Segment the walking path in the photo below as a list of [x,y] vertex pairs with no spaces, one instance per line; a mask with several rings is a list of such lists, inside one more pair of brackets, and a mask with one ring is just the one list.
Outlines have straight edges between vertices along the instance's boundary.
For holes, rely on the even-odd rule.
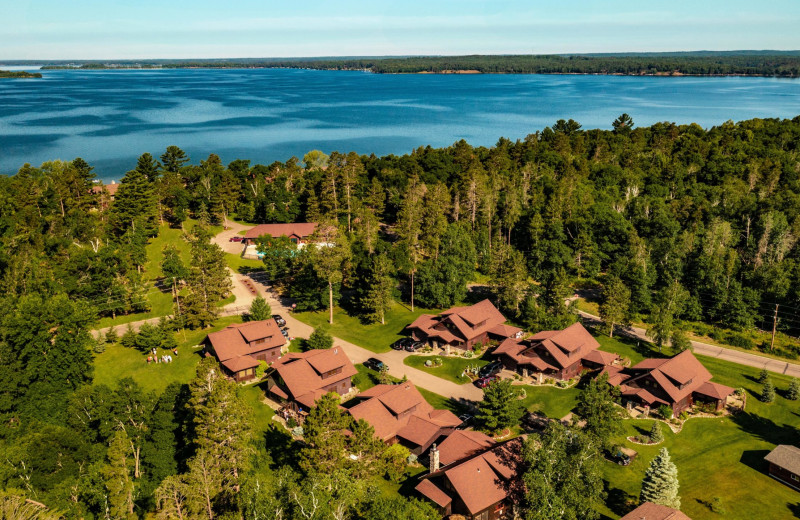
[[[800,378],[800,365],[758,355],[731,349],[693,340],[691,342],[694,353],[727,361],[738,364],[762,369],[765,368],[769,371]],[[645,329],[637,327],[630,327],[625,329],[625,333],[631,336],[652,343],[652,339],[647,336]],[[600,317],[578,310],[579,315],[592,321],[601,322]]]

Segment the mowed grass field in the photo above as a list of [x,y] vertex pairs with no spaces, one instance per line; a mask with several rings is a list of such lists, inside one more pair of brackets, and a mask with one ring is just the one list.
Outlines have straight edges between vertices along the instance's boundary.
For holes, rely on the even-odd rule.
[[[624,503],[637,500],[645,470],[662,446],[668,449],[678,469],[683,511],[694,520],[731,519],[789,519],[800,515],[800,494],[768,476],[764,456],[778,444],[800,444],[800,401],[790,401],[784,398],[791,378],[774,373],[771,377],[779,392],[773,404],[765,404],[758,400],[762,386],[757,381],[760,370],[702,356],[696,356],[714,376],[712,380],[735,388],[743,387],[747,394],[746,411],[731,417],[689,419],[680,433],[674,434],[664,427],[665,441],[659,446],[643,446],[626,441],[626,437],[646,433],[652,425],[652,420],[625,420],[625,433],[618,438],[619,444],[637,451],[639,455],[627,468],[609,462],[603,465],[605,477],[609,484],[609,499],[603,513],[616,519],[627,511]],[[658,357],[657,348],[643,342],[625,342],[598,336],[603,350],[614,351],[631,358],[634,364],[645,357]],[[710,505],[719,496],[725,513],[712,512]],[[673,355],[667,348],[662,355]]]
[[412,312],[409,307],[399,303],[394,303],[386,316],[385,323],[364,324],[358,317],[350,316],[339,307],[334,308],[334,323],[329,326],[328,322],[329,314],[327,310],[308,312],[299,312],[292,314],[295,318],[315,328],[322,327],[328,327],[332,335],[376,353],[388,352],[392,343],[403,336],[403,330],[421,314],[437,314],[440,310],[434,310],[417,308]]
[[[408,366],[421,370],[436,376],[458,384],[464,384],[471,383],[471,379],[466,376],[461,375],[467,367],[481,367],[489,363],[488,356],[483,356],[479,358],[473,358],[438,356],[430,356],[412,355],[404,358],[403,363]],[[443,365],[439,366],[426,366],[425,362],[435,358],[441,359]]]

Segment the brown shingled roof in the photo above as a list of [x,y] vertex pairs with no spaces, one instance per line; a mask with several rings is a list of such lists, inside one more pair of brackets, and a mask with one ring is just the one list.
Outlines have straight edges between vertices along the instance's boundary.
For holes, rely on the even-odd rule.
[[[287,342],[274,319],[271,318],[267,320],[251,322],[240,324],[233,324],[219,331],[208,334],[207,338],[220,362],[237,357],[274,348],[281,347]],[[265,343],[248,345],[248,343],[260,339],[265,339]]]
[[645,502],[634,510],[621,518],[620,520],[690,520],[692,519],[680,511],[669,507],[649,502]]
[[302,238],[310,236],[316,229],[317,223],[288,223],[284,224],[264,224],[258,225],[248,230],[244,236],[247,239],[254,239],[264,235],[269,235],[274,237],[287,236],[297,236]]
[[445,492],[429,480],[423,480],[414,488],[423,495],[438,505],[443,508],[450,504],[452,500]]
[[[422,315],[409,325],[408,329],[418,329],[427,336],[439,338],[446,343],[463,342],[471,340],[490,331],[501,336],[504,329],[497,328],[505,323],[506,319],[488,299],[486,299],[471,306],[465,307],[454,307],[443,312],[438,316]],[[515,333],[519,331],[516,327],[506,326]]]
[[357,420],[363,419],[374,427],[376,436],[386,441],[396,437],[402,438],[413,444],[425,448],[437,439],[444,429],[457,427],[462,421],[451,412],[444,410],[435,410],[422,396],[412,383],[406,382],[396,385],[378,385],[358,395],[363,401],[347,411]]
[[440,462],[443,466],[446,466],[482,451],[496,443],[491,437],[481,432],[468,430],[455,430],[446,437],[438,446]]
[[800,448],[790,445],[777,445],[764,459],[769,462],[800,476]]
[[[358,372],[341,347],[335,347],[327,350],[316,349],[301,353],[290,353],[276,361],[273,365],[273,369],[281,376],[293,399],[310,407],[320,397],[325,393],[322,388],[351,377]],[[322,377],[324,373],[341,367],[341,372],[326,378]],[[317,367],[322,367],[326,370],[318,370]]]

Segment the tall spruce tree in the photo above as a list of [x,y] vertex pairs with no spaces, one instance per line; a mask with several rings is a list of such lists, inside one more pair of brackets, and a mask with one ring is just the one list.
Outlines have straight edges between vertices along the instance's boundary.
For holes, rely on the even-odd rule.
[[379,322],[385,325],[385,316],[391,306],[392,300],[392,293],[396,283],[392,275],[394,268],[388,256],[379,254],[374,256],[371,260],[371,266],[365,282],[366,287],[363,294],[360,299],[360,304],[368,320],[372,322]]
[[218,314],[218,308],[217,303],[227,295],[231,288],[231,282],[225,260],[225,254],[218,245],[211,243],[211,232],[205,227],[198,225],[193,231],[192,235],[188,237],[191,249],[191,263],[187,282],[188,293],[183,300],[183,312],[186,325],[191,328],[203,328],[209,326],[216,318]]
[[148,178],[146,172],[150,170],[145,167],[143,171],[137,168],[126,173],[115,195],[115,199],[109,210],[108,223],[110,233],[119,238],[131,230],[139,230],[149,237],[156,236],[158,232],[158,220],[157,202],[153,184]]
[[652,460],[643,480],[640,498],[640,503],[650,502],[662,505],[676,509],[680,509],[679,485],[677,468],[670,458],[669,451],[665,448],[661,448],[658,455]]
[[499,431],[517,424],[525,411],[522,401],[519,397],[519,391],[512,386],[510,379],[503,379],[489,384],[484,390],[483,400],[478,403],[478,412],[475,419],[483,429],[493,432]]
[[252,302],[248,312],[245,316],[246,321],[260,321],[270,319],[272,316],[272,312],[271,307],[264,297],[258,295]]

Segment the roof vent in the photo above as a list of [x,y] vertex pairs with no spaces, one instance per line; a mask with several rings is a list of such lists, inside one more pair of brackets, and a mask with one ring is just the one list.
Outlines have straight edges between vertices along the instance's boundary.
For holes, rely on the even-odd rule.
[[333,350],[333,354],[338,354],[338,348],[334,348]]

